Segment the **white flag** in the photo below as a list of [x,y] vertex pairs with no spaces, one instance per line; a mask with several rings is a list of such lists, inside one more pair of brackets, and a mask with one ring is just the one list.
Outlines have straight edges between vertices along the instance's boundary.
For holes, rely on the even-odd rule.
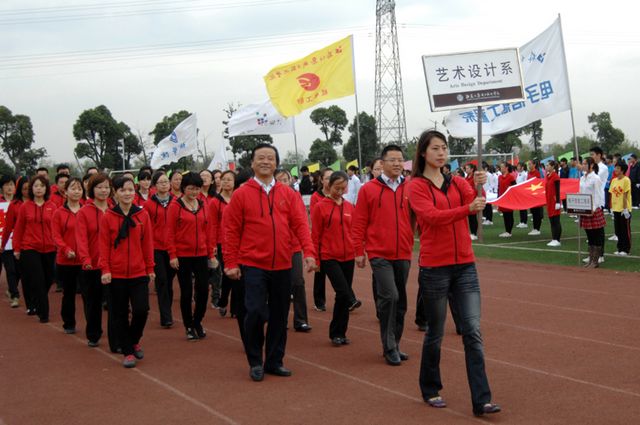
[[150,165],[154,170],[165,164],[169,164],[173,162],[177,162],[180,158],[197,152],[197,121],[196,114],[192,114],[178,125],[169,136],[166,137],[159,142],[153,154]]
[[224,171],[229,169],[228,162],[226,154],[226,150],[224,140],[220,145],[220,147],[216,153],[209,166],[208,165],[208,170],[212,171],[217,170]]
[[[520,128],[537,120],[571,109],[569,93],[567,68],[561,34],[560,17],[550,27],[538,36],[520,48],[521,62],[525,87],[525,100],[521,102],[494,105],[483,107],[483,116],[482,131],[484,135],[494,135]],[[477,136],[477,109],[451,111],[447,117],[445,125],[452,136],[460,138]]]
[[284,133],[289,133],[293,132],[293,123],[291,118],[284,118],[275,108],[269,100],[259,104],[250,104],[242,107],[233,114],[228,123],[229,137],[248,135],[260,135]]

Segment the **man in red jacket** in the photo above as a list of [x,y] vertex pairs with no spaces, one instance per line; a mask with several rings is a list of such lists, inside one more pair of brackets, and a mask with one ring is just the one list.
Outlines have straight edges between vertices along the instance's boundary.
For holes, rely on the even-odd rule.
[[354,215],[352,232],[358,267],[363,268],[366,261],[365,252],[370,261],[376,283],[377,303],[384,357],[387,363],[395,366],[400,365],[402,360],[408,360],[408,355],[399,350],[399,343],[403,332],[404,318],[407,308],[406,284],[412,255],[413,239],[410,221],[406,184],[402,175],[404,160],[402,149],[396,145],[388,145],[382,150],[383,171],[382,175],[364,185],[359,192]]
[[[258,144],[251,153],[251,166],[256,176],[235,192],[223,214],[226,247],[223,252],[226,275],[237,281],[242,276],[245,286],[245,301],[246,315],[245,322],[246,342],[245,349],[250,367],[250,377],[255,381],[261,381],[266,373],[282,376],[291,376],[291,371],[283,366],[286,342],[286,330],[291,290],[290,274],[292,253],[291,228],[303,247],[306,270],[310,271],[316,269],[314,249],[311,242],[307,217],[297,205],[301,200],[292,189],[275,181],[274,173],[279,163],[278,150],[270,144]],[[267,321],[265,356],[263,363],[264,325]]]

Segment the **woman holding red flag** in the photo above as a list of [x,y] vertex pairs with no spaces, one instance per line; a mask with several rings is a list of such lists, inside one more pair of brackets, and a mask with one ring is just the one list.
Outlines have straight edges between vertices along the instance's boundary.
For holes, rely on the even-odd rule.
[[545,170],[546,172],[544,181],[546,201],[546,205],[552,233],[552,240],[546,245],[552,247],[562,246],[560,241],[562,230],[560,216],[562,209],[560,185],[560,178],[557,172],[557,164],[555,160],[550,160],[545,165]]
[[[533,229],[527,235],[534,236],[540,235],[540,232],[543,214],[543,207],[536,207],[530,209],[532,216],[533,225]],[[530,160],[527,163],[528,172],[527,179],[536,178],[541,178],[539,170],[540,166],[539,161],[535,160],[536,161]]]
[[[511,166],[505,162],[500,162],[500,170],[501,174],[498,179],[498,197],[502,196],[507,190],[511,186],[515,185],[515,179],[512,173]],[[497,236],[504,238],[509,238],[512,236],[512,232],[514,221],[513,210],[508,209],[503,207],[499,207],[499,210],[503,215],[505,231]]]

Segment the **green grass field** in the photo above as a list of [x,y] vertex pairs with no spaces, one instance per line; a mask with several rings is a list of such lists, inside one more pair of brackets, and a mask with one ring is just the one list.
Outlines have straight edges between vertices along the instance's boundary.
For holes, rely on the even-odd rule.
[[[474,241],[474,250],[477,257],[510,260],[527,261],[545,264],[554,264],[572,266],[577,266],[582,263],[578,258],[578,236],[580,236],[581,249],[583,254],[581,258],[586,256],[587,247],[585,231],[579,228],[572,218],[565,214],[561,214],[562,234],[562,246],[554,248],[545,246],[551,239],[550,225],[546,214],[541,227],[541,236],[530,236],[526,234],[532,229],[532,217],[528,217],[528,229],[521,229],[514,227],[511,238],[499,238],[498,234],[504,232],[503,218],[498,213],[494,213],[492,226],[482,226],[483,236],[483,242]],[[613,217],[607,215],[607,225],[605,231],[605,264],[600,264],[601,268],[632,272],[640,272],[640,211],[634,209],[631,226],[632,237],[631,244],[631,255],[627,257],[618,257],[612,254],[617,251],[616,242],[607,240],[613,233]],[[516,210],[514,214],[515,224],[519,223],[519,215]]]

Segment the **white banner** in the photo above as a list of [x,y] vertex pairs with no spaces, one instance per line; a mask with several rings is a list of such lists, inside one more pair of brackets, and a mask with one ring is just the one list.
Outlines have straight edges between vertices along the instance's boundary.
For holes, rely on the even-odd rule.
[[211,171],[216,170],[224,171],[229,169],[225,145],[224,141],[222,141],[219,148],[207,169]]
[[[560,17],[550,27],[538,36],[520,48],[521,62],[525,86],[525,100],[521,102],[491,105],[483,108],[482,127],[483,135],[494,135],[520,128],[535,121],[570,109],[570,103],[567,71],[561,33]],[[447,118],[445,124],[452,136],[460,138],[477,136],[477,109],[451,111]]]
[[291,118],[284,118],[275,108],[269,100],[259,104],[250,104],[242,107],[233,114],[228,123],[229,137],[248,135],[262,135],[284,133],[293,133],[293,122]]
[[178,161],[180,158],[197,152],[197,121],[196,114],[192,114],[178,125],[169,136],[166,137],[159,142],[153,154],[150,165],[154,170],[163,165]]

